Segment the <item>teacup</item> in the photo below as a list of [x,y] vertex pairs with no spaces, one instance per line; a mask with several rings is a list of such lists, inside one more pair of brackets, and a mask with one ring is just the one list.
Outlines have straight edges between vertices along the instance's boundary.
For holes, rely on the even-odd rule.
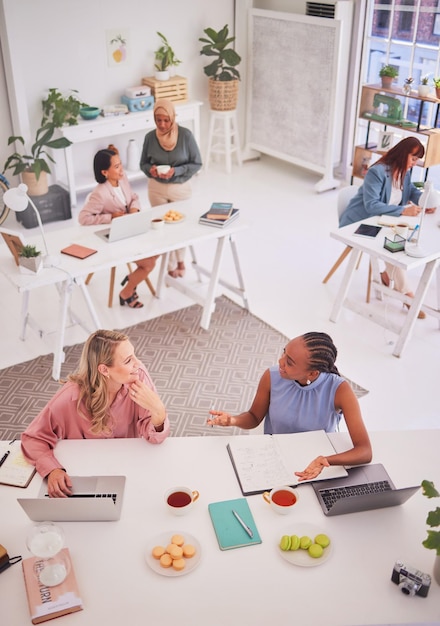
[[156,168],[157,172],[162,175],[166,174],[169,172],[170,168],[170,166],[168,165],[158,165]]
[[181,516],[185,514],[189,511],[193,504],[199,497],[199,492],[196,490],[192,490],[186,487],[178,486],[168,491],[165,495],[165,500],[168,510],[175,515]]
[[295,489],[288,486],[281,486],[273,488],[270,492],[265,492],[262,494],[265,501],[271,506],[274,511],[280,514],[287,514],[294,506],[298,500],[298,495]]
[[399,223],[394,226],[394,232],[398,235],[406,239],[408,238],[409,228],[407,223]]
[[151,220],[151,225],[152,229],[156,229],[157,230],[161,229],[164,225],[164,220],[161,218],[156,218]]

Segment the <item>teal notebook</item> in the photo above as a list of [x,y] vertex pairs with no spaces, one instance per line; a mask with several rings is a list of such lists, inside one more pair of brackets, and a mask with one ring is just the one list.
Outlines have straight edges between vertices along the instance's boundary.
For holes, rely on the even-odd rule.
[[[246,499],[240,497],[239,499],[216,502],[208,504],[208,508],[220,548],[221,550],[225,550],[262,543],[262,541],[255,524],[254,519]],[[251,537],[232,512],[235,511],[244,523],[250,530],[253,536]]]

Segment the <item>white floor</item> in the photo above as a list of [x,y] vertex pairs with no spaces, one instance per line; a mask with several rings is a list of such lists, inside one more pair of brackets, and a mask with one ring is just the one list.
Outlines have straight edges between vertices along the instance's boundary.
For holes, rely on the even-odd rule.
[[[361,401],[365,422],[370,430],[440,428],[439,385],[440,333],[436,319],[418,320],[411,339],[401,359],[391,356],[396,335],[347,310],[343,310],[337,325],[329,321],[329,315],[343,272],[342,267],[325,286],[322,279],[342,251],[342,246],[329,237],[329,230],[336,228],[336,190],[317,194],[313,187],[319,179],[317,175],[269,157],[263,157],[258,161],[247,162],[240,168],[235,166],[231,175],[227,175],[219,162],[199,174],[194,182],[194,193],[208,193],[213,201],[232,201],[241,209],[243,217],[252,223],[252,227],[238,237],[238,246],[251,309],[253,313],[289,337],[311,330],[325,331],[331,334],[339,351],[338,365],[342,372],[370,391]],[[52,331],[40,336],[29,328],[25,342],[19,341],[18,314],[21,299],[0,272],[0,284],[2,296],[0,334],[1,342],[0,369],[51,352]],[[117,296],[112,310],[107,307],[108,274],[101,273],[94,276],[89,288],[103,326],[121,328],[193,303],[170,288],[161,300],[154,299],[143,284],[138,291],[145,308],[135,311],[118,305]],[[54,329],[57,309],[53,305],[53,294],[42,292],[31,297],[31,311],[45,329]],[[403,321],[405,313],[398,302],[388,298],[384,303],[373,299],[371,307],[385,307],[387,315]],[[363,259],[352,288],[360,299],[365,298],[367,261]],[[66,332],[68,345],[84,341],[88,334],[79,327],[73,327]],[[135,184],[144,207],[148,206],[146,183]],[[200,259],[208,259],[213,251],[207,246],[197,251]],[[224,275],[233,274],[231,259],[227,254],[224,265]],[[17,228],[15,216],[9,215],[6,226]],[[65,226],[68,221],[45,225],[54,230]],[[196,275],[190,268],[184,280],[195,282]],[[80,294],[73,294],[76,308],[83,306]],[[126,268],[120,267],[117,274],[120,281],[126,273]],[[411,277],[415,285],[418,276]],[[23,230],[29,236],[33,231]]]

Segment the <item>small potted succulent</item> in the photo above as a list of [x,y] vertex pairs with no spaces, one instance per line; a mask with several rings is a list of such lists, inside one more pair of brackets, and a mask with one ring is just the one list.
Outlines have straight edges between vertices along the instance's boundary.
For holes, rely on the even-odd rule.
[[176,56],[167,39],[162,33],[158,32],[157,33],[162,43],[155,53],[155,69],[156,71],[155,76],[157,80],[168,80],[170,76],[170,67],[174,67],[180,64],[182,62]]
[[385,64],[380,70],[379,74],[382,83],[382,87],[386,88],[390,88],[395,78],[397,78],[399,74],[398,68],[395,66],[389,64]]
[[415,80],[411,77],[409,77],[405,79],[404,84],[402,89],[403,89],[404,94],[408,96],[411,95],[413,81]]
[[32,272],[33,273],[37,273],[41,269],[42,265],[42,261],[41,252],[33,245],[24,245],[21,249],[19,253],[19,265],[23,272],[24,273]]
[[425,97],[429,96],[430,89],[429,82],[429,77],[430,76],[426,75],[422,77],[421,77],[419,86],[418,87],[418,95],[421,97]]
[[435,86],[436,98],[439,99],[440,99],[440,77],[436,77],[438,78],[433,78],[434,88]]
[[[433,574],[436,581],[440,586],[440,530],[427,530],[428,536],[422,543],[423,546],[427,548],[436,550],[436,554]],[[440,528],[440,507],[438,507],[429,512],[425,523],[432,529],[435,528]],[[440,497],[440,493],[436,489],[433,482],[425,480],[422,483],[423,493],[427,498]]]

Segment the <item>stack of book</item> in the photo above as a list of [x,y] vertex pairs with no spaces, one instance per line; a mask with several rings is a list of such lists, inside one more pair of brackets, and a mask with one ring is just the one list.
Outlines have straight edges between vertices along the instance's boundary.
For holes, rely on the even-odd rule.
[[239,217],[239,209],[233,207],[232,203],[213,202],[210,209],[199,218],[199,223],[202,224],[222,228],[228,225]]

